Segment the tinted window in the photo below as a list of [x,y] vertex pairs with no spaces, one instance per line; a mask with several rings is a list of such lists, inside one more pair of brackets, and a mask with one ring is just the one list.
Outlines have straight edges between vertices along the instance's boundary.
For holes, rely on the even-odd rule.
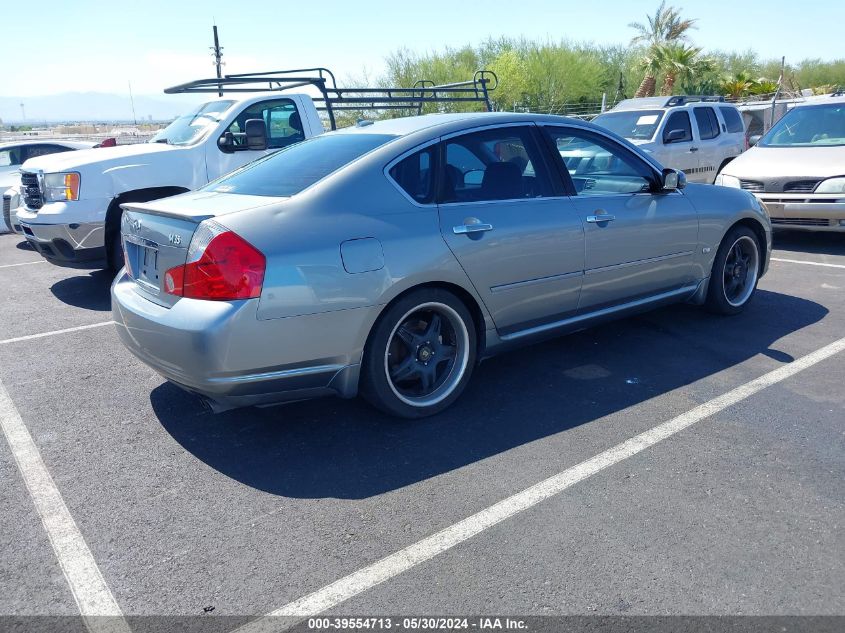
[[[687,111],[675,111],[669,117],[663,131],[663,139],[664,143],[677,142],[687,142],[692,141],[692,132],[690,119]],[[669,141],[669,134],[674,130],[682,130],[684,134],[680,137]]]
[[396,138],[389,135],[363,134],[337,134],[329,133],[290,146],[207,185],[202,190],[229,193],[269,196],[292,196],[370,151]]
[[758,145],[763,146],[783,147],[794,146],[824,146],[845,145],[845,103],[827,105],[795,107],[776,123],[763,138]]
[[715,112],[712,107],[695,107],[694,111],[699,133],[699,137],[702,141],[714,138],[720,134],[719,125]]
[[445,160],[442,177],[442,202],[464,202],[531,198],[551,195],[552,189],[548,176],[541,167],[540,154],[528,127],[507,127],[468,134],[445,140]]
[[403,190],[412,198],[422,204],[434,202],[434,178],[435,172],[433,168],[436,145],[410,155],[391,168],[390,175]]
[[599,136],[578,130],[563,128],[548,128],[547,130],[564,163],[578,195],[606,195],[639,193],[649,191],[651,187],[651,169],[623,148],[612,142]]
[[663,110],[636,110],[630,111],[613,112],[602,114],[593,119],[592,122],[605,128],[625,138],[640,140],[651,140],[663,116]]
[[727,132],[732,133],[742,133],[745,131],[741,115],[739,113],[735,108],[727,107],[720,107],[720,111],[726,123]]
[[[245,121],[251,119],[262,119],[266,125],[269,148],[280,148],[304,140],[304,135],[301,118],[293,102],[288,99],[280,99],[251,105],[237,115],[235,119],[229,127],[228,131],[237,134],[245,132]],[[247,144],[245,138],[235,136],[234,141],[235,145],[242,145]]]
[[0,151],[0,167],[18,165],[22,163],[21,156],[21,148],[17,147]]
[[29,160],[30,158],[62,152],[71,151],[70,148],[56,145],[42,144],[23,147],[23,161]]

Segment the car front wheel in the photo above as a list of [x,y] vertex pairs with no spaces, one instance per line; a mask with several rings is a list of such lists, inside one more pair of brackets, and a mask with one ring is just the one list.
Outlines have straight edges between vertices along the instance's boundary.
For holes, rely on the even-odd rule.
[[759,242],[752,230],[744,226],[737,226],[729,231],[719,248],[713,266],[708,292],[707,307],[715,313],[731,315],[740,313],[751,300],[755,294],[759,277],[761,259]]
[[441,289],[423,289],[409,294],[392,305],[376,324],[365,351],[361,380],[362,395],[373,405],[390,414],[405,418],[419,418],[436,414],[451,405],[460,395],[469,381],[476,359],[477,338],[472,317],[464,303],[452,293]]

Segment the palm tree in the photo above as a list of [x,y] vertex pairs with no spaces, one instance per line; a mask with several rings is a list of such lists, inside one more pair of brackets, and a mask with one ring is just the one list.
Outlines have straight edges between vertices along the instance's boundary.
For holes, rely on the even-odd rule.
[[738,99],[750,93],[757,82],[749,75],[741,70],[733,76],[726,77],[722,82],[720,88],[722,93],[729,98]]
[[665,74],[661,94],[668,96],[672,95],[677,81],[687,82],[696,76],[700,76],[712,70],[713,65],[712,61],[700,56],[701,48],[694,47],[681,44],[669,44],[661,47],[660,57],[662,69]]
[[637,31],[637,35],[630,41],[632,45],[644,43],[648,45],[642,64],[644,71],[644,77],[634,97],[652,96],[656,93],[657,75],[663,68],[662,56],[666,53],[660,48],[667,45],[676,43],[687,38],[687,32],[694,27],[695,19],[681,19],[680,10],[672,6],[666,7],[665,0],[663,0],[653,16],[646,16],[646,23],[630,22],[629,27]]

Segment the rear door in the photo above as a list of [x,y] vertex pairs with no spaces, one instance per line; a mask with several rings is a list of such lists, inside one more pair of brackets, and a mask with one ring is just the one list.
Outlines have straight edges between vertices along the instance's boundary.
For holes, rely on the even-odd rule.
[[588,312],[681,289],[695,282],[693,256],[698,241],[698,220],[696,210],[680,191],[654,193],[657,173],[648,163],[615,140],[593,131],[567,126],[544,126],[550,147],[560,159],[559,166],[564,176],[572,181],[575,193],[572,199],[585,227],[585,272],[579,311]]
[[440,147],[440,174],[441,188],[438,207],[441,233],[483,300],[499,330],[505,333],[560,319],[577,311],[584,266],[584,234],[581,220],[571,201],[560,188],[541,151],[535,126],[521,124],[495,127],[443,138]]
[[713,182],[724,157],[725,151],[723,144],[725,137],[721,129],[721,123],[718,119],[714,106],[695,106],[693,110],[699,139],[698,148],[698,171],[694,180],[709,184]]

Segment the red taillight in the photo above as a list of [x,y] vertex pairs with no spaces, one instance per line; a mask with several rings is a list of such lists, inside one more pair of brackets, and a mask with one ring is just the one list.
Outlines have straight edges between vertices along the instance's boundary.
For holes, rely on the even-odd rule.
[[266,260],[263,254],[232,231],[224,231],[213,237],[197,260],[169,269],[165,274],[165,289],[167,293],[188,298],[215,300],[229,300],[255,298],[260,296],[266,267]]

